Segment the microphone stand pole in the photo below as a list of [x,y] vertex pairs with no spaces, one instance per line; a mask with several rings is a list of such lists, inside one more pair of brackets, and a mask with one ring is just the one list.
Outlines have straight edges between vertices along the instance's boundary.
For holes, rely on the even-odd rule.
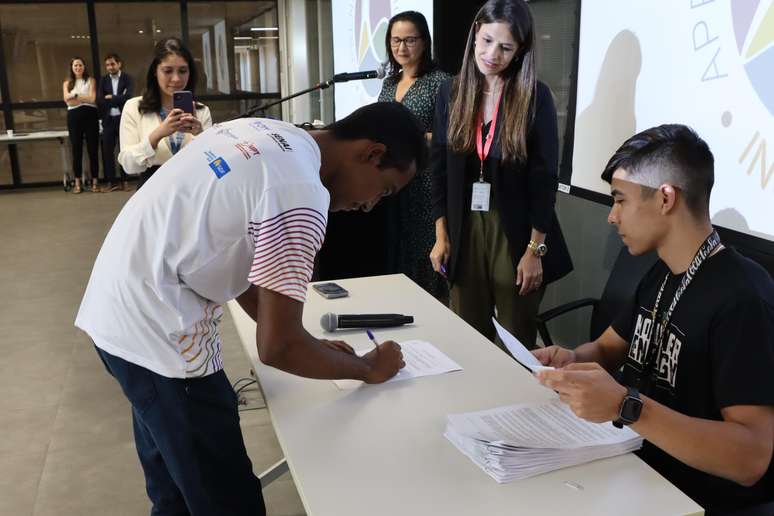
[[326,89],[334,84],[334,80],[330,78],[330,80],[319,83],[314,86],[292,94],[274,101],[263,104],[258,106],[254,106],[235,118],[243,118],[248,117],[256,113],[265,111],[269,108],[302,95],[318,90]]

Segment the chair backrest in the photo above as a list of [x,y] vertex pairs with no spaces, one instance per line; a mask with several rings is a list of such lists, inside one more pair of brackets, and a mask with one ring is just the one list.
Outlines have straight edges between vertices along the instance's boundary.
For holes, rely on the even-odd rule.
[[622,305],[634,296],[639,282],[655,263],[658,259],[657,253],[653,252],[639,256],[634,256],[629,253],[626,246],[622,246],[614,264],[597,307],[592,314],[590,325],[590,340],[595,340],[606,330],[617,316]]

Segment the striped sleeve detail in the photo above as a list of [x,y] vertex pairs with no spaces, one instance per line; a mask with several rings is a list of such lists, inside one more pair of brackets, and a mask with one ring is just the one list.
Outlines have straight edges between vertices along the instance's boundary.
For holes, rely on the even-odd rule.
[[260,222],[250,222],[248,232],[252,236],[255,248],[251,270],[247,279],[254,285],[272,290],[303,303],[306,298],[307,285],[312,275],[315,255],[322,245],[325,233],[326,219],[322,213],[309,208],[295,208]]

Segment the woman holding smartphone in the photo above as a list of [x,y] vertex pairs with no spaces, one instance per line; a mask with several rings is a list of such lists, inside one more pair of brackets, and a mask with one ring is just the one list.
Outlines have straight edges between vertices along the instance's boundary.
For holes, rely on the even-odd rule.
[[496,313],[499,321],[527,347],[534,347],[537,333],[535,319],[546,285],[572,271],[572,264],[554,209],[558,179],[558,137],[556,113],[550,89],[536,78],[534,23],[527,4],[522,0],[490,0],[479,11],[470,30],[460,73],[453,81],[441,87],[437,101],[432,141],[431,168],[433,175],[433,216],[436,226],[436,242],[429,256],[435,270],[451,281],[450,307],[481,333],[497,343],[491,318]]
[[[148,70],[145,90],[142,96],[128,100],[123,109],[120,126],[120,139],[121,149],[117,159],[127,173],[140,175],[139,187],[152,176],[155,171],[202,131],[212,125],[209,108],[197,102],[193,102],[193,114],[174,106],[175,92],[188,91],[193,94],[197,80],[197,70],[191,54],[178,38],[173,37],[162,40],[156,45],[153,59]],[[187,94],[178,94],[183,106],[187,103]]]
[[69,77],[63,82],[63,99],[67,105],[67,126],[72,149],[73,171],[75,182],[72,192],[77,194],[82,192],[82,163],[83,141],[85,137],[88,152],[93,191],[97,191],[99,168],[98,161],[99,119],[96,103],[96,87],[94,78],[89,76],[84,60],[79,57],[73,57],[70,62]]

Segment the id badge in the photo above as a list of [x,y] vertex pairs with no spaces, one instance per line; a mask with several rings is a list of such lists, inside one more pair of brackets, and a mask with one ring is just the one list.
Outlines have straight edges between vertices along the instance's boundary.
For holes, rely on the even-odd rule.
[[478,181],[473,184],[471,204],[471,211],[481,211],[485,212],[489,211],[490,201],[490,195],[491,185],[486,182]]

